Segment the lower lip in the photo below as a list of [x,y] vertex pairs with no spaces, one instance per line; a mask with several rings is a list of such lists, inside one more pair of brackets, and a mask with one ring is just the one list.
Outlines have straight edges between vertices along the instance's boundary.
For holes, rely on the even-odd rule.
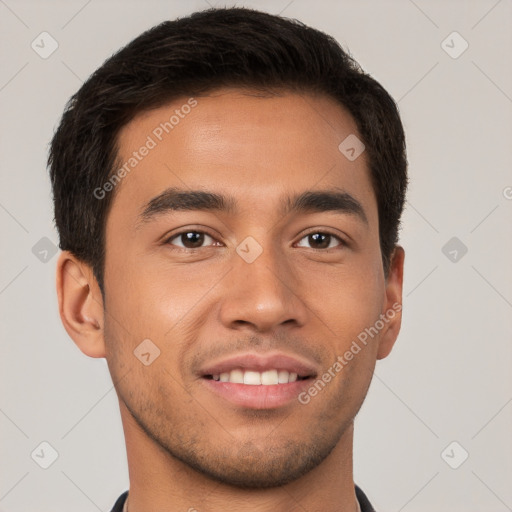
[[274,385],[249,385],[217,381],[203,378],[202,380],[209,390],[235,405],[242,407],[253,409],[275,409],[286,405],[293,401],[298,401],[298,395],[304,390],[309,387],[311,383],[311,379],[298,380],[290,383]]

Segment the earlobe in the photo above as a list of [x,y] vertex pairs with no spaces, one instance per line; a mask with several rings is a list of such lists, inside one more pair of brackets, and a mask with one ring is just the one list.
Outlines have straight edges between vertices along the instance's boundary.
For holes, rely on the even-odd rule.
[[385,325],[385,328],[380,337],[377,359],[382,359],[388,356],[392,349],[400,331],[402,314],[403,269],[404,265],[405,253],[402,247],[398,246],[394,249],[391,259],[389,271],[386,283],[386,292],[385,307],[383,312]]
[[94,358],[105,357],[105,349],[103,332],[104,319],[103,300],[96,280],[90,266],[80,261],[68,251],[63,251],[59,256],[57,264],[56,281],[60,315],[62,323],[68,334],[83,353]]

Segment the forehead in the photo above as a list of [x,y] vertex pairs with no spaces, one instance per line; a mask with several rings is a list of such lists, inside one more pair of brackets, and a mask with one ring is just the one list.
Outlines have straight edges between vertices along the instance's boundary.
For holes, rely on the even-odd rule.
[[118,138],[118,168],[124,168],[123,178],[116,185],[113,211],[120,206],[126,215],[129,209],[138,209],[167,188],[172,187],[195,190],[200,189],[220,191],[239,199],[238,212],[246,205],[250,211],[256,207],[262,211],[271,205],[273,198],[291,191],[300,192],[313,189],[342,188],[360,197],[373,195],[365,152],[352,162],[339,148],[340,144],[349,137],[358,137],[356,122],[345,109],[331,98],[288,92],[270,96],[263,96],[255,91],[232,89],[222,89],[208,95],[191,98],[185,97],[161,107],[139,115],[122,129]]

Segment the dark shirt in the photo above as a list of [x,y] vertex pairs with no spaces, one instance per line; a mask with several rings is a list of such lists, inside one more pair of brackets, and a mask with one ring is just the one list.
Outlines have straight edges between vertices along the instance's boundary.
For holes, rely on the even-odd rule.
[[[355,488],[356,496],[360,504],[361,512],[375,512],[374,508],[373,508],[368,499],[362,490],[356,485]],[[118,499],[115,504],[111,512],[122,512],[123,507],[125,502],[128,495],[128,491],[125,491]]]

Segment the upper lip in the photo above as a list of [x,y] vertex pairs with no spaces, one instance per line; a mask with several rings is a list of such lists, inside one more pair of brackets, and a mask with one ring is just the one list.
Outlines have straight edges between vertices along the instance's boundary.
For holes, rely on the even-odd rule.
[[261,372],[268,370],[274,369],[297,373],[298,377],[314,377],[317,373],[315,366],[309,361],[295,355],[291,355],[280,352],[273,352],[264,354],[249,352],[232,356],[205,364],[199,371],[201,377],[208,375],[217,375],[231,371],[236,369],[249,370]]

